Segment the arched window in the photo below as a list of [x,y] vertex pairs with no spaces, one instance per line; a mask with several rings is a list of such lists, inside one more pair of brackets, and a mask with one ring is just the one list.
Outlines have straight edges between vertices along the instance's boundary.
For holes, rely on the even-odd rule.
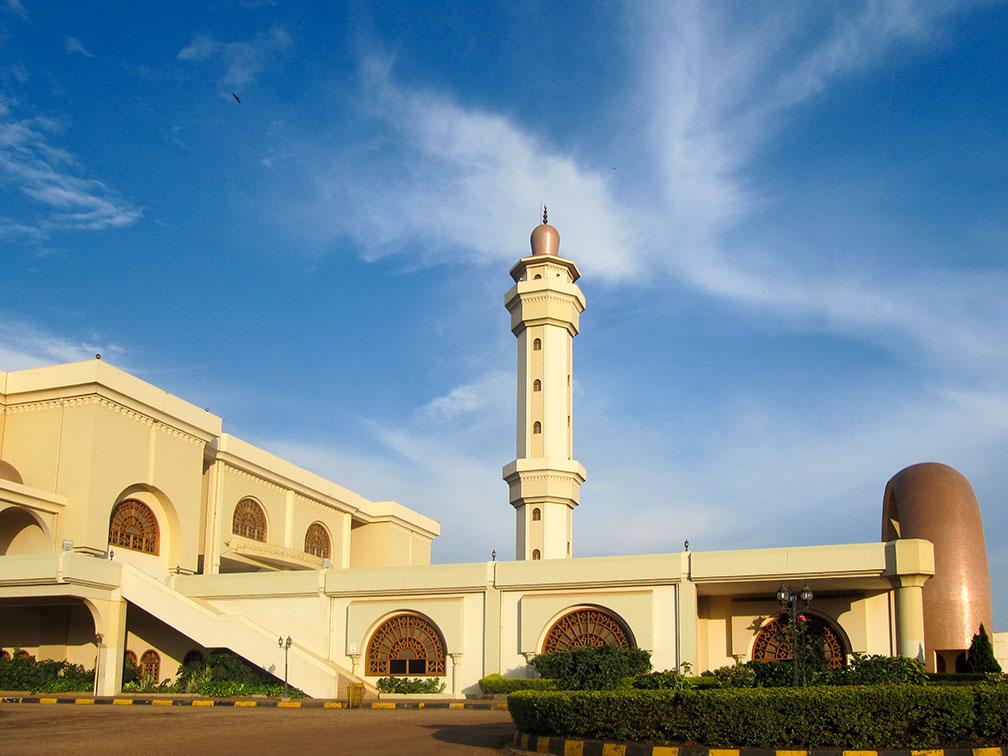
[[532,560],[540,560],[541,558],[541,554],[540,550],[536,549],[534,549],[532,553]]
[[309,526],[306,533],[304,551],[324,559],[330,558],[331,554],[331,543],[329,534],[325,527],[320,523],[316,522]]
[[129,667],[138,667],[138,662],[136,654],[131,650],[126,650],[124,654],[124,666]]
[[[800,615],[805,618],[798,620],[806,625],[803,630],[822,654],[822,658],[829,669],[842,669],[846,663],[846,655],[843,643],[837,630],[828,621],[812,615]],[[760,631],[753,646],[752,657],[754,661],[771,661],[790,660],[792,656],[792,647],[790,634],[788,630],[789,618],[783,615],[767,623]]]
[[24,649],[17,649],[14,654],[14,659],[31,659],[32,655],[28,651]]
[[605,610],[596,608],[586,608],[573,611],[560,618],[548,632],[543,645],[543,653],[547,653],[585,646],[601,647],[609,644],[628,649],[633,645],[629,631],[616,615]]
[[266,542],[266,517],[261,505],[255,500],[251,498],[242,498],[234,509],[232,533],[255,540]]
[[542,342],[540,338],[535,338],[533,342],[533,350],[538,351],[542,349]]
[[140,659],[140,671],[142,677],[148,677],[156,682],[160,682],[160,658],[158,653],[153,650],[147,650]]
[[542,279],[542,275],[540,274],[535,274],[534,279],[535,280],[537,280]]
[[199,651],[194,649],[187,652],[183,660],[183,667],[194,667],[202,665],[204,661],[204,655]]
[[141,552],[155,555],[159,554],[159,532],[157,520],[151,509],[141,501],[134,499],[125,499],[115,506],[110,517],[109,534],[109,544]]
[[538,434],[542,432],[542,426],[541,422],[537,421],[535,421],[533,427],[533,433]]
[[380,625],[373,635],[368,645],[366,657],[366,668],[368,676],[400,676],[411,675],[444,676],[446,667],[446,654],[444,642],[438,629],[427,619],[415,614],[401,614],[391,618]]
[[534,508],[532,511],[532,521],[541,521],[541,508]]
[[6,661],[10,661],[11,658],[9,653],[4,649],[0,649],[0,660]]
[[541,391],[542,387],[542,383],[540,379],[535,379],[533,382],[533,391],[537,392]]

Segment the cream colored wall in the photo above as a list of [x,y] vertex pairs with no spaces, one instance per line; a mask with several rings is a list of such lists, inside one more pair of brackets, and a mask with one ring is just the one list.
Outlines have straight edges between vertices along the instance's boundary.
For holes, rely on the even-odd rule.
[[1008,632],[992,632],[991,637],[995,657],[1001,666],[1003,672],[1008,672]]
[[425,550],[422,547],[415,560],[411,556],[412,536],[408,530],[392,522],[360,523],[354,522],[351,529],[350,567],[376,567],[424,564],[420,561],[426,553],[426,560],[429,564],[430,555],[429,542]]
[[241,500],[248,497],[254,499],[262,506],[266,519],[266,542],[284,545],[285,535],[286,491],[277,485],[234,468],[229,465],[218,462],[221,505],[219,513],[219,548],[226,550],[225,544],[233,532],[233,520],[235,508]]
[[0,451],[0,457],[16,467],[26,485],[52,492],[57,492],[57,462],[59,458],[59,434],[63,408],[56,400],[43,403],[33,403],[29,406],[8,406],[5,413],[5,428]]
[[134,494],[150,505],[159,521],[160,552],[157,558],[133,554],[123,547],[116,550],[121,559],[161,571],[177,565],[194,569],[200,547],[198,532],[201,514],[200,477],[205,435],[207,428],[219,428],[219,419],[202,415],[194,407],[102,362],[94,361],[8,374],[3,452],[23,475],[26,485],[63,496],[67,504],[59,511],[54,541],[73,540],[75,547],[103,551],[108,545],[108,517],[117,501]]
[[15,648],[23,648],[38,660],[51,659],[58,661],[64,660],[90,668],[94,668],[96,647],[94,642],[95,630],[91,614],[82,603],[73,604],[0,609],[0,647],[13,655]]

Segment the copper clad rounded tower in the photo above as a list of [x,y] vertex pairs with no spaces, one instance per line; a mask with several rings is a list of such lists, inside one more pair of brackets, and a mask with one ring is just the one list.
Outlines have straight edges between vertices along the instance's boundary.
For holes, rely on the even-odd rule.
[[921,463],[906,468],[895,475],[886,485],[883,504],[882,539],[888,541],[900,538],[923,538],[934,544],[935,576],[923,586],[926,661],[929,671],[954,671],[957,656],[968,648],[981,623],[991,629],[990,582],[982,520],[976,497],[967,479],[951,467],[938,463]]

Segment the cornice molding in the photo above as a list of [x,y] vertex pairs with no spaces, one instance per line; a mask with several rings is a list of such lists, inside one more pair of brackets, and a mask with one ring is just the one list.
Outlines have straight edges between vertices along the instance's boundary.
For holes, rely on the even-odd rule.
[[92,405],[104,408],[147,426],[152,427],[197,446],[204,447],[206,442],[202,439],[177,427],[156,419],[151,416],[101,395],[97,394],[90,394],[77,396],[12,404],[0,408],[2,414],[18,414]]

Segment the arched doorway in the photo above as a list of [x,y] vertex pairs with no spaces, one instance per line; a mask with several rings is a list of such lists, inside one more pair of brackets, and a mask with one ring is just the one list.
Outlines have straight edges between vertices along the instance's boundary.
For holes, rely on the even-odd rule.
[[579,609],[569,612],[557,620],[546,634],[541,653],[548,653],[586,646],[600,647],[611,644],[623,648],[635,647],[630,631],[624,622],[616,614],[601,608],[593,607]]
[[371,676],[402,676],[411,675],[446,676],[446,647],[441,633],[433,623],[421,615],[404,613],[392,617],[381,624],[375,631],[367,647],[366,662],[366,675]]
[[[784,614],[767,623],[759,632],[753,645],[752,656],[753,661],[783,661],[792,659],[792,648],[791,635],[788,628],[789,618]],[[829,621],[814,615],[803,615],[806,628],[805,632],[813,641],[828,669],[840,669],[846,666],[847,652],[839,631]]]

